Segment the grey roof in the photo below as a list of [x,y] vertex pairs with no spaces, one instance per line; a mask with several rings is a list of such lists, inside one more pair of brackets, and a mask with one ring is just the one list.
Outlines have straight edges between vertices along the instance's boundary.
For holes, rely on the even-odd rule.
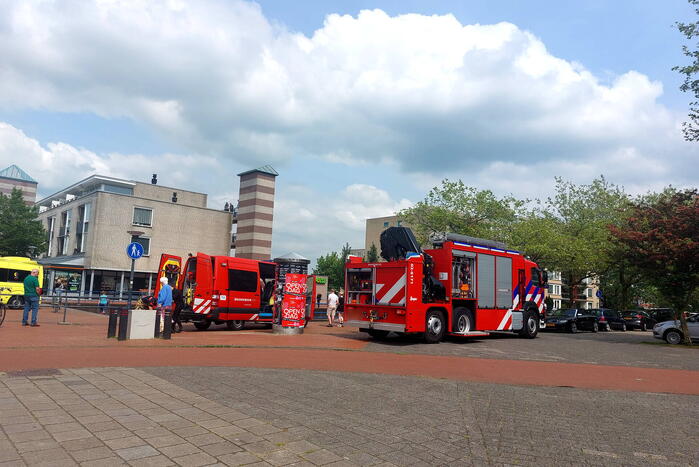
[[280,174],[270,165],[267,165],[254,169],[242,172],[236,175],[240,176],[249,174],[257,172],[259,172],[274,176],[278,176]]
[[3,177],[22,181],[34,183],[39,183],[31,177],[24,171],[14,163],[0,172],[0,177]]
[[273,259],[275,262],[280,261],[302,262],[306,262],[310,263],[310,260],[297,253],[293,252],[291,252]]

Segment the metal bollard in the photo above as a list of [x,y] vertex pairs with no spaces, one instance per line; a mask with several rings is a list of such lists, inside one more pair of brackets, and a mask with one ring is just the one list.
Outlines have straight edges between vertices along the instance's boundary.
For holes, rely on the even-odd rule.
[[155,338],[159,338],[161,333],[160,332],[161,314],[161,310],[157,309],[156,311],[155,320],[155,325],[154,336]]
[[172,324],[171,313],[170,309],[168,307],[164,312],[164,327],[162,335],[163,340],[164,339],[171,339]]
[[126,340],[127,336],[128,322],[128,317],[129,311],[126,307],[120,310],[119,315],[118,336],[118,340]]
[[109,316],[108,327],[107,338],[112,338],[116,337],[117,321],[117,310],[113,308],[109,308]]

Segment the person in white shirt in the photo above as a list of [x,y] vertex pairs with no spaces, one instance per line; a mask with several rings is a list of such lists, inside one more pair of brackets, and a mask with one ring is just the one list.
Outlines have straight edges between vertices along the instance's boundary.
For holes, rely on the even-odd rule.
[[328,296],[327,303],[327,307],[328,327],[332,327],[336,312],[339,301],[339,297],[336,295],[335,290],[331,290],[331,292]]

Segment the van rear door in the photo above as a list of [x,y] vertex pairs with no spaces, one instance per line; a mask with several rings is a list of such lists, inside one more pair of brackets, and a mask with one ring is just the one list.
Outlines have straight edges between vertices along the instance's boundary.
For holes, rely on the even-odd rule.
[[169,284],[174,288],[177,288],[179,280],[180,282],[182,261],[181,257],[168,254],[161,254],[161,256],[155,287],[154,296],[157,296],[160,290],[160,279],[167,276]]
[[207,315],[211,312],[212,304],[213,282],[213,275],[212,260],[211,256],[201,253],[197,253],[196,260],[196,280],[194,286],[192,306],[193,313]]

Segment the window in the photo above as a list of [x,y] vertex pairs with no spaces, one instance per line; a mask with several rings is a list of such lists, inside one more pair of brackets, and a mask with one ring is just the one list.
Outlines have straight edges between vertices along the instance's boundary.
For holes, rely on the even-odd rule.
[[397,221],[397,226],[401,226],[402,225],[402,221],[400,220]]
[[552,280],[557,280],[557,281],[561,280],[561,273],[557,271],[549,271],[549,279]]
[[76,232],[76,249],[81,253],[85,252],[85,248],[86,244],[87,236],[89,229],[89,222],[91,211],[91,203],[87,203],[78,207],[78,218]]
[[149,256],[150,252],[150,238],[141,236],[137,237],[132,235],[131,240],[132,244],[134,242],[140,244],[143,248],[144,251],[143,256]]
[[68,248],[70,236],[71,210],[65,210],[61,215],[61,225],[59,229],[58,245],[57,254],[60,255],[67,255],[69,252]]
[[389,226],[389,222],[387,221],[383,223],[383,227],[387,227]]
[[553,309],[556,310],[561,308],[561,300],[559,299],[554,299],[553,302]]
[[531,268],[531,277],[532,285],[535,287],[540,287],[541,285],[539,273],[540,273],[538,268]]
[[257,290],[259,281],[257,272],[233,269],[229,269],[229,280],[228,289],[232,291],[249,292],[256,292]]
[[152,226],[152,209],[148,208],[144,208],[134,207],[133,218],[133,224],[141,226]]
[[586,291],[586,297],[590,298],[593,297],[592,289],[591,288],[587,288]]
[[30,274],[30,270],[1,269],[0,270],[0,282],[22,282]]
[[47,238],[48,244],[47,255],[49,258],[52,254],[53,250],[52,246],[54,238],[55,216],[47,217],[47,226],[48,240]]
[[548,289],[550,294],[555,295],[560,295],[561,293],[561,286],[557,284],[549,284]]

